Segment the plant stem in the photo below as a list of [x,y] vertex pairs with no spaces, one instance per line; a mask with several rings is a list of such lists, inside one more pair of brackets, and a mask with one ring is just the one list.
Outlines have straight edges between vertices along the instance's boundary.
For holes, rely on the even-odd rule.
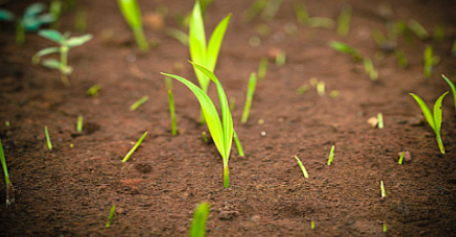
[[172,90],[168,90],[169,107],[171,120],[171,132],[173,136],[176,136],[177,134],[177,124],[175,110],[173,95]]
[[0,160],[2,165],[5,178],[5,182],[7,186],[10,182],[9,175],[7,167],[6,160],[4,155],[1,139],[0,137]]
[[48,151],[52,151],[53,146],[52,145],[52,141],[51,143],[50,137],[49,135],[47,126],[45,126],[44,131],[45,131],[45,135],[48,149],[50,150]]
[[225,164],[225,161],[224,164],[224,188],[228,188],[230,186],[229,175],[229,171],[228,164]]
[[123,159],[122,162],[123,163],[127,161],[128,161],[128,159],[132,156],[134,152],[139,146],[147,135],[148,133],[149,132],[145,132],[143,135],[137,142],[134,146],[127,154]]
[[80,133],[83,131],[83,116],[78,116],[77,127],[77,132]]
[[113,205],[110,211],[110,213],[108,217],[108,222],[106,224],[106,228],[109,228],[112,222],[115,212],[116,207],[117,206]]
[[67,54],[69,49],[68,46],[62,46],[60,49],[60,57],[61,55],[60,63],[60,67],[61,79],[63,83],[66,87],[68,87],[70,86],[70,82],[68,78],[67,71]]
[[445,150],[442,139],[441,138],[440,134],[437,134],[436,137],[436,141],[437,139],[438,146],[440,150],[441,154],[445,154],[446,153]]
[[21,45],[25,43],[25,31],[23,23],[19,20],[16,25],[16,44]]
[[133,28],[133,32],[138,45],[141,51],[145,53],[146,52],[149,50],[149,46],[147,41],[144,35],[144,33],[142,27],[137,27],[139,28]]

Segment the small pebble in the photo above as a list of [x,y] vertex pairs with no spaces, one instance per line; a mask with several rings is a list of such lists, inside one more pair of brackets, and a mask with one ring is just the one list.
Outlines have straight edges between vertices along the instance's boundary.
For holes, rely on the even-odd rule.
[[378,123],[378,119],[376,117],[372,117],[368,119],[367,122],[370,126],[374,128],[377,127]]
[[263,137],[267,136],[266,135],[266,132],[264,131],[263,131],[259,134]]

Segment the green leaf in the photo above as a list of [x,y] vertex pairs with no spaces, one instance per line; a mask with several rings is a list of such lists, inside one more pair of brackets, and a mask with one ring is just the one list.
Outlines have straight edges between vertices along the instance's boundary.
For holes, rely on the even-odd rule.
[[438,136],[440,136],[440,132],[442,120],[442,103],[443,99],[449,92],[447,91],[438,98],[434,105],[434,109],[433,110],[434,114],[435,132]]
[[200,203],[197,207],[193,216],[193,218],[189,236],[192,237],[204,237],[206,234],[206,225],[209,213],[209,204],[205,203]]
[[22,22],[23,22],[24,29],[27,31],[34,31],[38,30],[41,26],[41,25],[51,23],[55,21],[55,17],[53,15],[49,14],[46,14],[35,17],[30,17],[24,18]]
[[45,10],[46,9],[46,5],[42,3],[35,3],[31,5],[25,10],[24,17],[25,18],[30,17],[34,17]]
[[449,85],[451,89],[454,99],[455,110],[456,112],[456,89],[455,85],[450,81],[452,80],[449,80],[446,76],[442,74],[442,76],[444,79]]
[[44,60],[42,63],[43,66],[53,69],[60,69],[61,65],[61,64],[58,60],[54,59],[46,59],[48,60]]
[[2,9],[0,9],[0,21],[14,21],[15,17],[15,16],[12,12]]
[[331,41],[330,43],[330,47],[331,47],[337,51],[351,55],[355,61],[360,61],[362,58],[361,54],[354,48],[346,44],[336,41]]
[[39,61],[40,57],[50,54],[59,52],[60,50],[60,48],[58,47],[48,47],[50,48],[46,48],[39,51],[33,56],[32,61],[33,64],[37,64]]
[[82,36],[76,37],[71,37],[68,41],[67,39],[66,43],[70,48],[74,47],[79,46],[87,42],[93,38],[94,37],[90,34],[87,34]]
[[[198,64],[207,66],[207,56],[206,39],[203,18],[201,11],[200,3],[197,1],[193,9],[190,21],[189,30],[189,48],[192,61]],[[202,74],[202,73],[195,69],[195,73],[198,79],[200,85],[203,90],[206,91],[209,83],[209,79]]]
[[64,37],[59,31],[55,30],[51,30],[45,29],[47,30],[41,30],[37,33],[41,36],[55,42],[59,44],[63,44],[65,38]]
[[430,110],[424,101],[418,96],[412,93],[409,94],[415,99],[422,111],[428,123],[432,128],[435,132],[436,130],[436,128],[434,118],[431,111]]
[[140,28],[142,27],[141,22],[141,15],[140,11],[139,6],[136,0],[118,0],[119,5],[122,13],[130,27],[135,28]]
[[206,58],[207,56],[207,68],[212,71],[215,69],[215,66],[217,62],[218,56],[220,49],[226,30],[231,18],[231,14],[230,14],[222,20],[217,26],[212,35],[208,45]]

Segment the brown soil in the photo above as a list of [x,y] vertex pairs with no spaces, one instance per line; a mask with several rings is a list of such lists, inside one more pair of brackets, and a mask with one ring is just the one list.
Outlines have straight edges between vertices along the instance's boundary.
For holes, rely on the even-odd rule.
[[[429,104],[449,88],[439,74],[456,80],[455,57],[449,55],[456,31],[455,1],[378,1],[348,0],[353,8],[351,31],[347,37],[340,37],[336,31],[299,25],[296,35],[285,34],[285,25],[296,22],[292,8],[294,1],[286,1],[273,20],[266,23],[271,29],[271,35],[261,36],[262,45],[251,47],[248,39],[258,35],[254,27],[262,21],[244,22],[241,13],[252,4],[247,1],[217,1],[209,7],[206,20],[210,32],[218,21],[232,11],[233,16],[224,41],[216,71],[230,99],[236,98],[236,108],[233,114],[236,129],[245,149],[246,157],[239,157],[234,147],[230,161],[231,188],[223,189],[222,161],[213,144],[205,144],[200,137],[207,127],[198,125],[199,105],[189,90],[175,81],[174,86],[179,135],[174,137],[170,133],[167,95],[161,71],[172,72],[195,81],[193,71],[187,62],[189,55],[187,48],[161,31],[146,28],[146,37],[160,41],[158,46],[145,55],[139,54],[130,30],[119,12],[117,2],[80,0],[78,4],[88,10],[88,31],[96,36],[92,41],[71,51],[69,61],[74,68],[71,88],[64,88],[57,72],[30,64],[32,54],[53,44],[34,34],[27,34],[27,43],[21,47],[14,44],[14,29],[3,22],[0,37],[1,50],[0,79],[0,130],[11,178],[16,190],[16,201],[10,208],[0,204],[0,236],[186,236],[195,206],[201,202],[210,202],[211,210],[207,226],[208,236],[453,236],[456,231],[456,121],[452,94],[445,98],[442,132],[447,154],[440,156],[431,128],[426,124],[416,125],[414,119],[422,113],[408,92],[419,94]],[[436,24],[445,24],[446,36],[442,43],[415,40],[411,45],[399,40],[409,62],[409,69],[398,68],[394,54],[373,60],[381,78],[375,83],[369,80],[361,65],[328,47],[330,39],[346,42],[372,58],[379,50],[371,36],[371,30],[377,28],[386,33],[386,25],[378,13],[378,6],[390,5],[397,20],[415,19],[432,33]],[[249,74],[257,69],[258,61],[274,48],[287,52],[287,62],[282,68],[270,63],[266,78],[258,84],[248,123],[241,126],[240,121]],[[168,6],[169,14],[165,19],[166,26],[178,27],[172,15],[188,13],[192,7],[192,1],[144,1],[139,2],[144,13],[153,11],[160,5]],[[344,1],[304,1],[311,16],[336,18]],[[296,94],[297,88],[308,83],[312,76],[324,81],[328,92],[338,90],[341,94],[335,98],[319,96],[313,87],[303,95]],[[440,62],[429,79],[423,79],[423,53],[426,45],[433,45]],[[130,160],[122,165],[121,159],[146,130],[149,134]],[[62,31],[73,30],[75,12],[66,12],[60,25]],[[385,120],[385,129],[372,128],[366,121],[381,112]],[[20,13],[29,1],[11,1],[4,7]],[[55,148],[51,153],[46,149],[43,129],[47,125]],[[144,95],[150,96],[150,100],[133,113],[128,107]],[[397,165],[397,153],[403,150],[411,153],[411,162]],[[78,115],[84,116],[85,132],[81,135],[76,134],[75,125]],[[309,172],[309,179],[304,179],[293,155],[299,156]],[[86,90],[96,83],[102,87],[98,97],[86,96]],[[104,228],[113,203],[117,209],[111,228]],[[325,165],[331,145],[335,145],[335,157],[332,166]],[[384,181],[387,198],[380,198],[380,181]],[[0,201],[5,204],[5,186],[0,186]],[[115,36],[108,41],[102,34],[108,30]],[[176,62],[184,65],[180,71],[175,68]],[[210,94],[215,97],[215,90],[211,87]],[[384,222],[389,230],[383,233]],[[310,229],[312,219],[316,229]]]

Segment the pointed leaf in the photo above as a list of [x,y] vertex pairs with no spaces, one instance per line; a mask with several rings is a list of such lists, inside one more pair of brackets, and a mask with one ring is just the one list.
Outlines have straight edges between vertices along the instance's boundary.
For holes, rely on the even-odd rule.
[[87,34],[82,36],[76,37],[72,37],[66,42],[68,46],[68,47],[72,48],[73,47],[79,46],[87,42],[93,38],[94,37],[90,34]]
[[443,99],[449,92],[447,91],[438,98],[434,105],[434,109],[433,110],[434,114],[435,132],[437,135],[440,134],[441,125],[442,121],[442,111],[441,106],[442,108],[442,103]]
[[222,20],[218,25],[214,31],[209,42],[207,50],[207,68],[212,71],[214,71],[217,62],[218,56],[223,39],[228,25],[230,21],[231,15],[230,13],[229,15]]
[[415,99],[415,100],[418,104],[424,115],[428,123],[432,128],[435,132],[436,130],[436,128],[434,118],[431,111],[430,110],[424,101],[418,96],[412,93],[409,94]]
[[31,17],[33,17],[37,15],[46,9],[46,5],[42,3],[35,3],[31,5],[25,10],[24,17],[24,18]]
[[[207,53],[205,32],[202,13],[201,12],[201,7],[199,2],[197,1],[193,9],[190,21],[189,30],[189,48],[192,61],[198,64],[203,65],[207,65]],[[203,90],[207,92],[207,86],[209,83],[209,79],[200,72],[198,70],[194,69],[200,85]]]
[[2,9],[0,9],[0,21],[14,21],[15,17],[15,16],[12,12]]
[[32,63],[35,64],[39,62],[39,58],[46,55],[59,52],[60,48],[58,47],[48,47],[50,48],[46,48],[39,51],[33,56]]
[[442,76],[449,85],[451,89],[454,99],[455,111],[456,109],[456,89],[455,85],[450,81],[452,80],[449,80],[446,76],[442,74]]
[[53,69],[60,69],[61,64],[60,63],[58,60],[54,59],[47,59],[49,60],[44,60],[42,63],[43,66]]
[[135,28],[141,28],[142,26],[141,19],[141,15],[140,11],[139,6],[136,0],[118,0],[119,5],[122,13],[130,27]]
[[49,14],[46,14],[35,17],[28,17],[23,19],[23,25],[25,30],[28,31],[32,31],[32,32],[37,30],[42,26],[40,25],[51,23],[55,21],[55,17],[53,15]]
[[189,237],[202,237],[206,236],[206,225],[209,213],[209,204],[207,203],[202,203],[197,206],[197,207],[193,216],[192,224],[191,225]]
[[41,30],[37,33],[41,36],[55,42],[59,44],[62,44],[64,40],[64,38],[61,33],[55,30]]

